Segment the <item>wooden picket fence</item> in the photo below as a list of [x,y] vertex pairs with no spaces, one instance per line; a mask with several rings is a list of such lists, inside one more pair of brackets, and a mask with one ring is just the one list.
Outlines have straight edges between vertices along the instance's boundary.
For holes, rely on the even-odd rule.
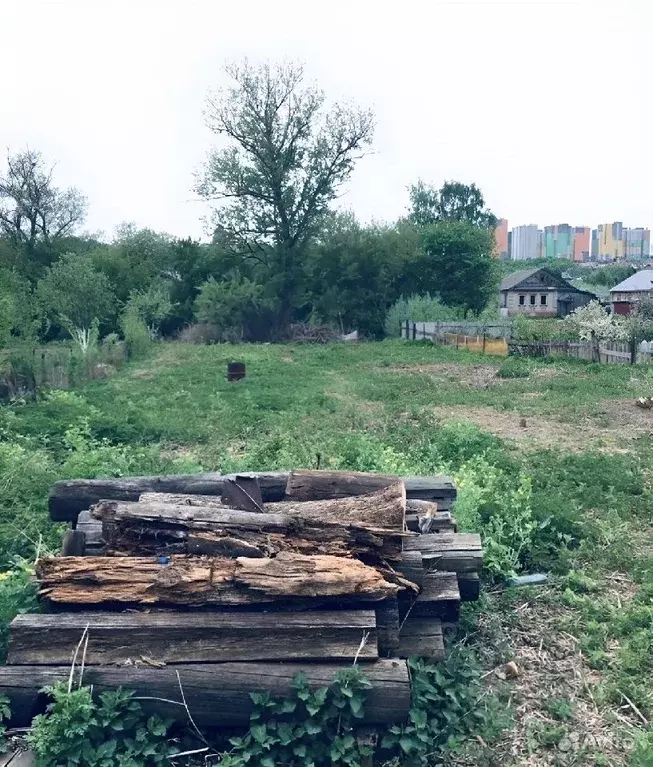
[[607,342],[556,340],[528,341],[511,340],[483,335],[465,335],[443,331],[439,323],[403,321],[401,329],[401,338],[408,340],[429,340],[434,343],[496,356],[518,356],[539,357],[564,356],[604,364],[648,364],[653,362],[653,342],[642,342],[634,346],[626,342]]

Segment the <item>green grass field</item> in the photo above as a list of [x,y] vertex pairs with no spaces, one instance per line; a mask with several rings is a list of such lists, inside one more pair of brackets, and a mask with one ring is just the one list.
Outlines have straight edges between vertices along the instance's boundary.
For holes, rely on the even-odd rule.
[[[72,392],[53,392],[34,402],[0,407],[0,569],[11,574],[0,576],[0,621],[6,623],[18,609],[32,608],[31,592],[22,574],[37,550],[57,547],[61,532],[46,521],[47,487],[62,478],[215,470],[268,469],[315,466],[413,474],[451,472],[461,490],[455,513],[461,527],[482,533],[487,555],[485,594],[478,606],[467,606],[462,632],[454,640],[472,648],[481,665],[474,672],[483,689],[473,702],[478,721],[444,749],[451,765],[653,765],[653,412],[636,409],[634,398],[653,394],[653,368],[591,365],[567,361],[529,362],[515,375],[504,361],[426,344],[395,341],[355,345],[159,346],[152,360],[127,367],[109,381],[93,382]],[[506,589],[502,582],[514,572],[548,572],[552,581],[541,587]],[[244,381],[229,384],[224,377],[227,362],[242,359],[249,373]],[[513,659],[520,670],[517,679],[505,679],[500,666]],[[496,718],[497,701],[509,717]]]

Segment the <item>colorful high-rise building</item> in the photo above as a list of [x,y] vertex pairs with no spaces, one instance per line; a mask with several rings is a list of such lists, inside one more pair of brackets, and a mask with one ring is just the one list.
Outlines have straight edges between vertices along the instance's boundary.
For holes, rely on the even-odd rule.
[[598,229],[593,229],[591,235],[591,242],[590,259],[593,261],[597,261],[599,256],[599,244]]
[[574,227],[573,254],[573,262],[580,262],[589,261],[590,257],[590,242],[592,233],[589,227]]
[[561,224],[544,227],[544,245],[545,257],[548,259],[571,259],[573,255],[573,228],[568,224]]
[[511,242],[511,260],[533,260],[537,258],[538,226],[533,224],[513,228]]
[[600,224],[598,227],[598,243],[599,247],[598,256],[598,261],[606,261],[623,260],[625,256],[624,245],[624,228],[622,222],[612,222],[614,223]]
[[508,221],[505,219],[499,219],[498,223],[494,231],[495,242],[494,257],[504,260],[509,258],[508,241]]
[[651,239],[649,230],[641,227],[635,228],[624,229],[623,237],[624,245],[624,257],[629,260],[642,260],[650,258]]

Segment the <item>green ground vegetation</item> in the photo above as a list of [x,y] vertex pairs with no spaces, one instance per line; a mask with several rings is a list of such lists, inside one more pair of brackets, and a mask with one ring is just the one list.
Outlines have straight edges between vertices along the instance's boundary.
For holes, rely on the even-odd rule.
[[[150,360],[129,364],[106,381],[92,381],[70,392],[55,391],[0,407],[0,617],[4,628],[18,611],[37,609],[28,574],[37,552],[58,547],[62,530],[47,521],[46,490],[56,479],[209,470],[230,471],[315,466],[406,474],[452,473],[459,485],[455,514],[462,528],[482,533],[486,552],[485,590],[481,603],[466,606],[451,661],[434,669],[415,661],[415,705],[409,726],[391,732],[386,745],[402,755],[388,756],[397,764],[506,764],[651,765],[653,700],[653,551],[651,547],[653,486],[653,445],[647,420],[653,416],[634,407],[634,398],[653,393],[653,371],[646,367],[601,366],[565,360],[520,362],[517,374],[500,360],[424,343],[384,342],[354,345],[217,345],[157,344]],[[518,589],[505,586],[511,574],[545,571],[552,577],[546,586]],[[234,359],[247,363],[247,379],[228,384],[225,365]],[[519,666],[519,676],[511,681],[500,668],[511,660]]]

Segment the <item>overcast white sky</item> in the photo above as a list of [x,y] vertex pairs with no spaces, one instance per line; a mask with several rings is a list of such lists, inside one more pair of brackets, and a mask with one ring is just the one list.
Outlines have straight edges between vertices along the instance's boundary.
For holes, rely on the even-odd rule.
[[419,177],[439,185],[447,179],[478,183],[493,211],[515,225],[527,223],[589,225],[621,219],[628,226],[653,226],[653,63],[650,0],[517,0],[498,2],[491,0],[385,0],[244,0],[79,0],[0,0],[0,147],[39,149],[57,164],[56,178],[61,185],[76,185],[88,195],[90,206],[87,229],[111,234],[118,223],[128,221],[181,236],[202,235],[204,207],[192,194],[193,175],[213,140],[201,117],[206,91],[223,83],[221,66],[226,58],[303,59],[308,73],[334,99],[352,99],[375,110],[378,122],[374,155],[360,162],[341,202],[364,219],[391,220],[406,211],[408,185]]

